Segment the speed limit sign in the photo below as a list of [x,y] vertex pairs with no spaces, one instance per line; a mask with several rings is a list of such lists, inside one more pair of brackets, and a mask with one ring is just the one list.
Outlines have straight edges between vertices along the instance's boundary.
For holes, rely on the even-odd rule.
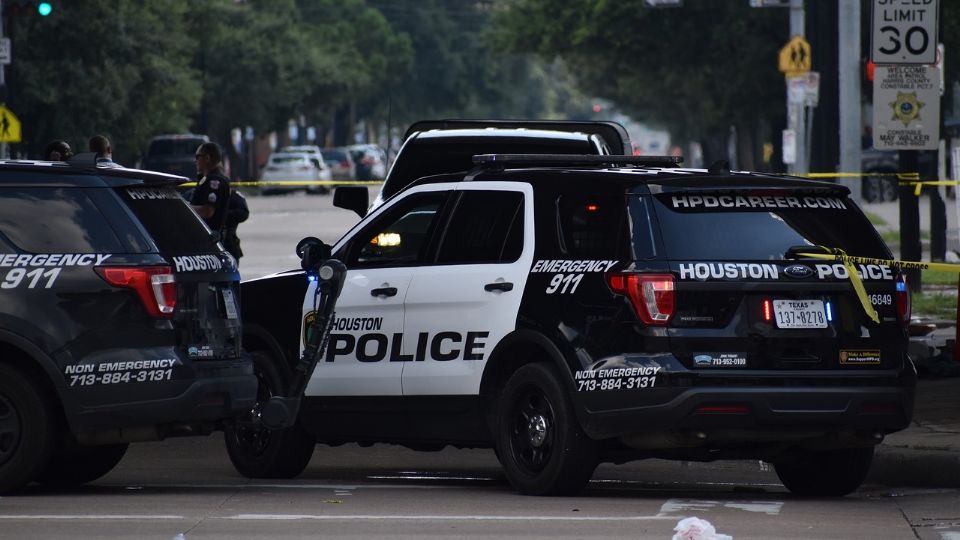
[[872,59],[875,64],[935,64],[938,39],[937,32],[939,0],[873,0],[872,23]]

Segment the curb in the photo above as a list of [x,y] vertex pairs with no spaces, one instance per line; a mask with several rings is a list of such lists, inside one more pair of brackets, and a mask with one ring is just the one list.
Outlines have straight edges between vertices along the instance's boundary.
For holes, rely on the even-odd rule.
[[876,448],[872,466],[865,482],[897,487],[923,487],[960,488],[960,453],[940,450],[921,450],[910,448],[903,448],[881,445]]

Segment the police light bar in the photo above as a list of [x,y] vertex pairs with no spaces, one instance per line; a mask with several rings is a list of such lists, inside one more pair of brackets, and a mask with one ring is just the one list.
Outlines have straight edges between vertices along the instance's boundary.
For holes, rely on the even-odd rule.
[[587,155],[565,154],[482,154],[473,156],[473,162],[479,166],[485,168],[513,166],[535,166],[539,165],[548,166],[590,165],[623,166],[676,167],[682,163],[683,158],[679,156],[643,156],[621,155]]

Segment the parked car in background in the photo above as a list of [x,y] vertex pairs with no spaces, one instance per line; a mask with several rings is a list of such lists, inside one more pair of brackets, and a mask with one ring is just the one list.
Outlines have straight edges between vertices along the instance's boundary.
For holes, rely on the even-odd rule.
[[894,175],[899,169],[898,151],[888,150],[879,150],[871,147],[863,149],[861,153],[861,169],[864,175],[862,185],[862,197],[865,202],[876,202],[893,201],[898,198],[898,178]]
[[260,192],[265,195],[302,190],[305,190],[309,193],[326,193],[330,188],[326,185],[310,185],[306,183],[319,181],[328,182],[332,179],[330,168],[322,166],[323,162],[305,152],[276,152],[271,155],[261,176],[261,181],[271,183],[262,186]]
[[351,158],[349,149],[345,147],[333,147],[331,148],[325,148],[321,150],[324,158],[330,166],[332,174],[333,180],[357,180],[356,167],[352,158]]
[[186,133],[188,134],[172,134],[160,135],[152,138],[148,145],[141,161],[140,168],[148,170],[183,176],[192,179],[196,178],[195,154],[198,146],[210,140],[207,135]]
[[[291,153],[306,153],[319,169],[327,173],[321,172],[324,181],[331,181],[330,165],[326,163],[320,147],[316,145],[296,145],[294,146],[286,146],[279,149],[278,152]],[[306,188],[307,193],[316,194],[324,194],[329,192],[331,186],[325,185],[317,185],[309,186],[309,184]]]
[[348,147],[356,168],[356,178],[359,180],[382,180],[386,175],[386,164],[387,160],[386,153],[381,147],[373,144],[359,144]]

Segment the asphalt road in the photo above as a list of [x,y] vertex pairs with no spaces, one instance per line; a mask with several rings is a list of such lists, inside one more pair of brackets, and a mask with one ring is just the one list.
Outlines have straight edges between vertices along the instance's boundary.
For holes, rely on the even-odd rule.
[[[126,538],[149,539],[459,538],[671,538],[678,521],[692,515],[708,521],[720,532],[740,539],[901,539],[960,540],[960,489],[895,489],[866,484],[856,494],[840,499],[805,499],[789,495],[768,465],[755,461],[696,463],[650,460],[620,465],[601,465],[583,495],[565,498],[520,496],[506,483],[492,450],[447,450],[426,454],[388,445],[317,447],[308,469],[293,480],[247,480],[233,471],[219,434],[133,445],[117,469],[92,484],[68,491],[50,491],[34,486],[19,495],[0,497],[0,538],[60,539]],[[297,194],[279,197],[250,197],[251,218],[239,229],[246,255],[240,264],[245,280],[298,266],[293,247],[302,236],[313,235],[331,243],[359,217],[330,207],[330,197]]]

